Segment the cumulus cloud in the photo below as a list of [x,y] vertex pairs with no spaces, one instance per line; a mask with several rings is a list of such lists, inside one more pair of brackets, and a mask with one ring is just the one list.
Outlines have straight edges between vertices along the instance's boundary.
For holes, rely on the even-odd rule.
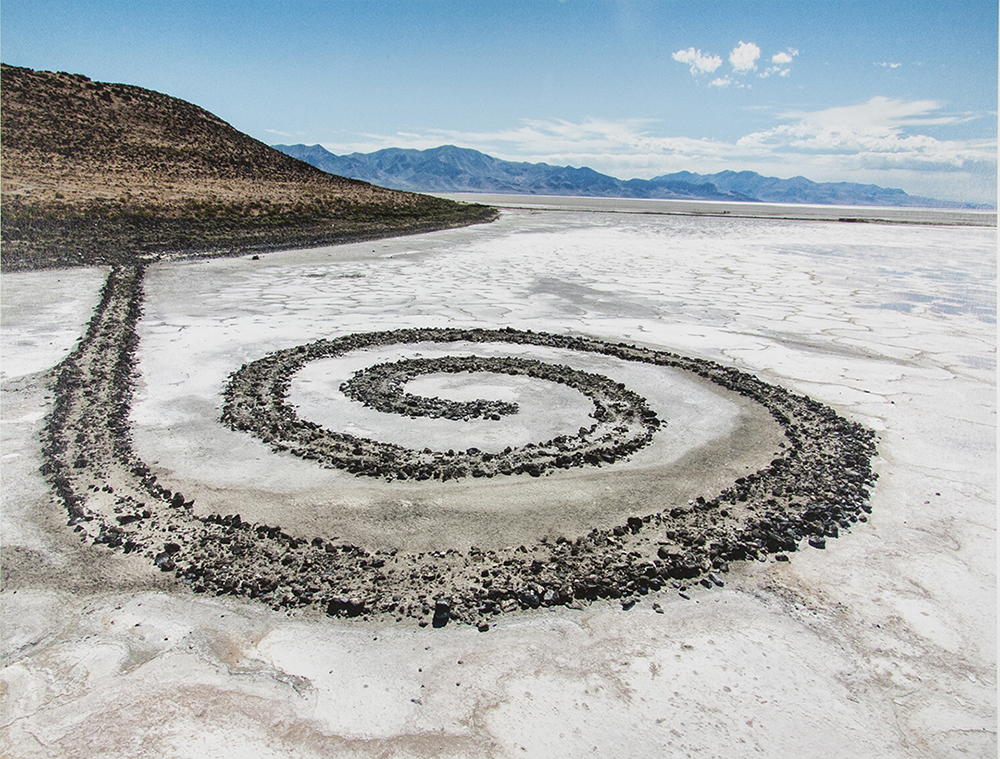
[[772,65],[767,67],[764,71],[759,74],[760,78],[766,78],[773,75],[785,77],[789,76],[791,72],[790,65],[799,52],[796,48],[788,48],[784,51],[781,51],[772,55],[771,60]]
[[679,62],[689,65],[691,74],[696,76],[702,73],[712,73],[722,65],[722,59],[718,56],[703,55],[701,51],[692,47],[685,50],[680,50],[672,54],[672,58]]
[[[757,70],[757,62],[761,56],[761,49],[754,42],[745,42],[741,40],[737,46],[733,48],[728,57],[734,75],[745,75]],[[691,74],[695,76],[702,74],[715,72],[722,64],[720,56],[703,54],[700,49],[692,47],[672,54],[673,59],[689,66]],[[771,55],[771,64],[757,75],[761,78],[767,78],[773,75],[788,77],[791,72],[790,65],[799,53],[798,49],[790,47]],[[751,86],[740,82],[729,75],[721,75],[708,81],[708,86],[719,88],[733,87],[744,88]]]
[[757,69],[756,62],[761,54],[760,48],[754,43],[747,43],[740,41],[738,45],[732,50],[729,56],[729,60],[735,73],[745,73]]

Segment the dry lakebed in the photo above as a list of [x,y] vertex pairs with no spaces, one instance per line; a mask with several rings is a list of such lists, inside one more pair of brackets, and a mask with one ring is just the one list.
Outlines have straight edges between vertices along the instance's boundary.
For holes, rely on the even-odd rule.
[[387,240],[225,259],[167,258],[141,265],[3,275],[2,750],[10,756],[798,756],[942,757],[991,755],[996,751],[995,226],[839,223],[835,221],[624,213],[606,200],[582,209],[508,208],[494,224]]

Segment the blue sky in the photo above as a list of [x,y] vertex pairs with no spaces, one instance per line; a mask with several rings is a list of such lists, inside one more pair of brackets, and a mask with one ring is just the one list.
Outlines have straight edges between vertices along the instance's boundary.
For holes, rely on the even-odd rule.
[[939,198],[996,202],[998,6],[996,0],[770,0],[762,3],[731,0],[461,2],[356,0],[173,1],[3,0],[0,10],[0,59],[9,64],[84,74],[96,80],[133,83],[192,101],[266,143],[319,143],[336,153],[456,144],[508,159],[590,167],[622,178],[649,177],[680,170],[708,173],[728,168],[784,177],[803,175],[813,180],[868,182]]

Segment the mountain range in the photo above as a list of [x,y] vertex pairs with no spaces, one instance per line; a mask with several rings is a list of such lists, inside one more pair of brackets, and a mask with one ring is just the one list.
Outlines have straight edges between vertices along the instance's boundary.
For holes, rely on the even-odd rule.
[[370,153],[334,154],[319,145],[273,145],[276,149],[330,173],[362,180],[385,187],[418,192],[456,192],[725,201],[897,207],[978,208],[982,206],[909,195],[902,190],[849,182],[818,183],[800,176],[789,179],[766,177],[751,171],[724,171],[713,174],[701,174],[685,171],[644,179],[623,180],[586,168],[559,167],[543,163],[510,162],[470,149],[447,145],[426,150],[390,148]]

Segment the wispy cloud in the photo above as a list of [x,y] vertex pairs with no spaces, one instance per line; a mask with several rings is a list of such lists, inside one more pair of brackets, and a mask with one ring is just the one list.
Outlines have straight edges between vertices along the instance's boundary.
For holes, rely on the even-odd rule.
[[289,138],[297,136],[301,136],[301,132],[298,135],[274,129],[267,128],[263,130],[267,133]]
[[703,55],[701,51],[692,47],[685,50],[681,50],[672,54],[672,58],[677,61],[686,64],[690,66],[691,75],[697,75],[703,73],[712,73],[722,65],[722,59],[718,56],[709,56]]
[[874,65],[879,66],[884,68],[895,69],[900,67],[904,64],[897,62],[889,62],[884,61],[880,62],[875,62]]
[[746,169],[777,176],[804,175],[818,181],[857,181],[904,187],[907,191],[941,197],[942,177],[952,176],[953,197],[970,184],[973,172],[987,178],[978,180],[984,198],[991,195],[989,176],[996,177],[996,140],[945,140],[921,133],[920,126],[957,124],[976,117],[972,114],[946,114],[941,103],[931,100],[908,101],[877,96],[864,103],[812,111],[787,112],[777,117],[778,124],[731,141],[663,135],[658,122],[639,119],[612,120],[590,119],[579,122],[560,120],[522,120],[516,128],[486,132],[433,130],[382,135],[363,135],[355,141],[324,145],[334,153],[367,152],[387,147],[431,148],[445,143],[474,148],[503,159],[589,167],[621,178],[648,177],[685,169],[707,173],[728,168]]
[[738,147],[755,154],[795,155],[799,157],[835,158],[844,166],[853,168],[961,169],[969,164],[996,164],[996,140],[945,140],[921,133],[913,128],[930,125],[954,125],[976,117],[969,114],[942,114],[943,104],[933,100],[908,101],[875,96],[864,103],[809,112],[788,112],[781,119],[790,122],[741,137],[736,143]]
[[726,75],[712,79],[707,86],[723,88],[728,87],[736,83],[730,76]]

